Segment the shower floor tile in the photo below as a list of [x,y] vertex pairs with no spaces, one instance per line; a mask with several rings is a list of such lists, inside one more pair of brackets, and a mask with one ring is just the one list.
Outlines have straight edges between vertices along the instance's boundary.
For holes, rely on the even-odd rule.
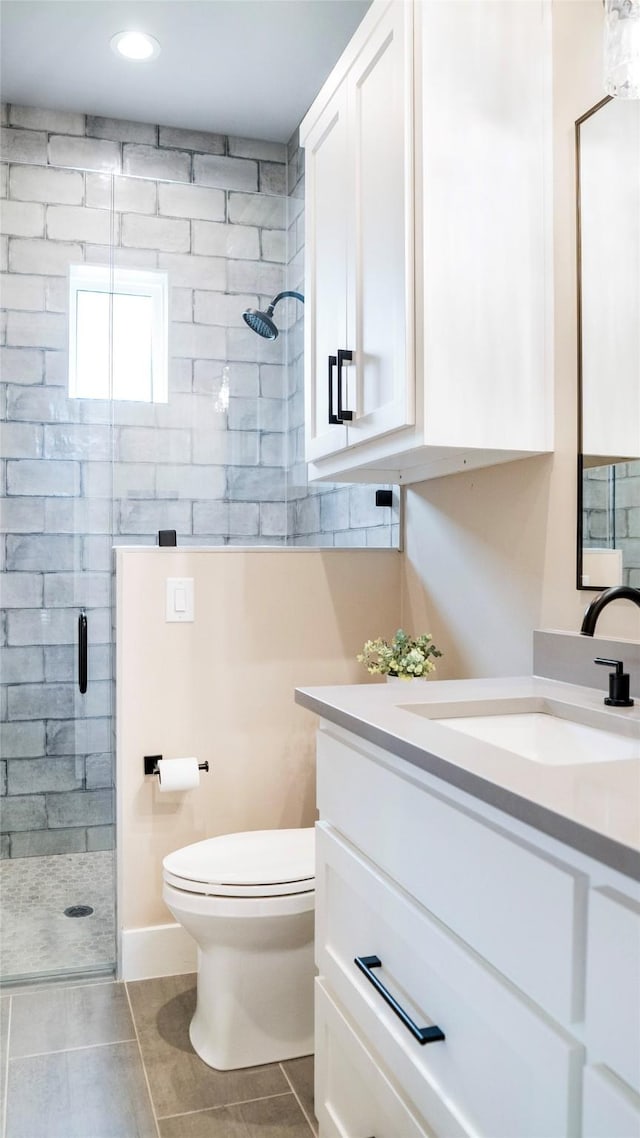
[[[59,972],[73,973],[109,967],[115,962],[115,905],[114,852],[110,851],[11,859],[0,862],[0,903],[3,911],[0,929],[0,975],[3,980]],[[64,910],[73,905],[88,905],[95,911],[89,917],[75,918],[64,917]]]

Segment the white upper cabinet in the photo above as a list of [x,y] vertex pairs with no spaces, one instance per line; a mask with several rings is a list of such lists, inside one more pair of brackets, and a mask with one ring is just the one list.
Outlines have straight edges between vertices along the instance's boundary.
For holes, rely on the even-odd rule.
[[412,6],[388,3],[375,6],[352,47],[352,62],[345,75],[328,97],[326,86],[302,128],[306,154],[306,276],[305,311],[307,378],[307,459],[318,459],[414,423],[412,369],[412,266],[413,232],[411,181],[412,163]]
[[552,450],[551,36],[549,0],[506,5],[502,0],[375,1],[301,126],[301,141],[306,150],[306,333],[307,457],[311,479],[408,482]]
[[306,214],[305,359],[314,382],[305,384],[305,410],[307,459],[318,458],[342,449],[347,445],[346,426],[338,422],[335,383],[338,345],[345,346],[347,341],[347,305],[346,300],[348,221],[345,206],[348,195],[347,91],[342,85],[318,120],[307,141],[306,160]]

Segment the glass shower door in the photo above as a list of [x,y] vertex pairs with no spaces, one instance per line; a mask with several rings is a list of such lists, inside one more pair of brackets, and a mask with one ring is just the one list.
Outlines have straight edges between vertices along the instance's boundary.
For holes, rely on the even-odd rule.
[[[42,202],[46,223],[42,238],[33,241],[9,234],[9,265],[2,301],[7,313],[7,343],[1,383],[7,400],[1,447],[7,476],[2,512],[6,559],[0,583],[4,612],[2,660],[2,798],[0,814],[2,832],[0,977],[2,981],[106,971],[115,963],[114,809],[112,619],[113,445],[111,400],[75,397],[69,390],[69,347],[77,300],[69,285],[78,266],[99,265],[109,276],[113,259],[113,215],[110,177],[73,170],[48,169],[47,194],[85,197],[88,179],[101,178],[105,208],[71,211]],[[92,240],[61,240],[62,227],[72,222]],[[21,179],[10,168],[9,191],[20,195]],[[81,645],[86,633],[86,677],[80,675]]]

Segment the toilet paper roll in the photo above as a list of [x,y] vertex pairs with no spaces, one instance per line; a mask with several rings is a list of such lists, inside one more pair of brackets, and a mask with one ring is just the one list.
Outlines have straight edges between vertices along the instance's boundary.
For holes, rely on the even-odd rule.
[[194,757],[183,757],[158,761],[157,766],[160,792],[181,791],[191,790],[199,786],[200,774],[198,767],[198,759]]

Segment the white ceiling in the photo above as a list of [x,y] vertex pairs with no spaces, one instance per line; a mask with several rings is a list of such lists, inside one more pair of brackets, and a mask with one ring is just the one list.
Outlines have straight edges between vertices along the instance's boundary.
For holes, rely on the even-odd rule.
[[[277,141],[288,141],[372,0],[130,0],[3,0],[0,10],[1,32],[0,59],[3,101]],[[130,29],[147,31],[157,37],[162,49],[158,60],[138,65],[115,57],[108,42],[115,33]]]

